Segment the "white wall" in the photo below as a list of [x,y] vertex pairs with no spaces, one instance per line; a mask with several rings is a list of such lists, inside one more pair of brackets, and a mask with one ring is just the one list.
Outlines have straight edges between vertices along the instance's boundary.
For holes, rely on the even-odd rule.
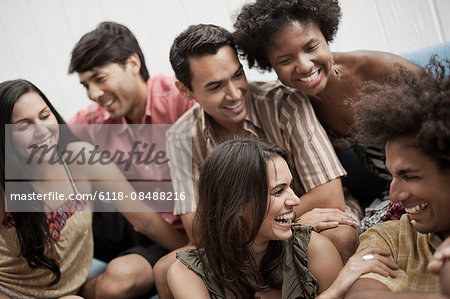
[[[239,0],[73,0],[0,0],[0,81],[19,78],[29,79],[42,90],[66,119],[90,102],[89,101],[76,75],[67,75],[71,49],[83,34],[95,28],[98,23],[105,20],[112,20],[123,24],[130,28],[136,36],[143,50],[151,75],[160,73],[173,74],[168,59],[169,48],[175,36],[190,24],[203,23],[213,23],[232,30],[232,17],[246,1]],[[369,49],[389,51],[396,53],[412,50],[450,40],[450,0],[340,0],[343,16],[337,36],[331,47],[333,51],[343,51],[361,49]],[[250,79],[271,79],[276,78],[274,74],[263,74],[254,71],[246,73]]]

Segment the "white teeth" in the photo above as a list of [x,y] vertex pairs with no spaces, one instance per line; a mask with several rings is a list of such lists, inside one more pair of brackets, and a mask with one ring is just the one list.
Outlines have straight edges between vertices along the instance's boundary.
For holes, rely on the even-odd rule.
[[419,212],[427,206],[428,206],[428,203],[423,203],[412,207],[406,208],[405,207],[406,212],[411,214],[415,214]]
[[297,79],[300,81],[305,83],[309,83],[312,82],[317,79],[319,74],[319,70],[318,70],[311,75],[309,77]]
[[50,137],[41,143],[37,144],[37,143],[32,146],[35,146],[39,147],[46,146],[47,146],[51,143],[52,137]]
[[294,217],[294,213],[292,212],[290,212],[290,213],[277,216],[276,218],[275,216],[275,220],[286,220],[286,219],[288,220],[293,218]]
[[107,102],[102,104],[103,106],[107,108],[108,107],[114,102],[114,99],[112,99]]
[[231,110],[238,108],[241,104],[243,102],[240,100],[238,101],[233,105],[231,106],[223,106],[223,108]]

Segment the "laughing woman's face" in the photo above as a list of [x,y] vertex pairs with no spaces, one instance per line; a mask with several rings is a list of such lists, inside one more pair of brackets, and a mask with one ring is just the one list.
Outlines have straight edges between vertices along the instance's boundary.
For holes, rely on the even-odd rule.
[[308,95],[316,95],[322,91],[327,84],[328,77],[333,75],[332,69],[333,63],[333,58],[328,45],[319,27],[312,21],[302,23],[298,21],[293,21],[287,25],[277,34],[272,39],[270,45],[267,50],[267,57],[272,67],[277,74],[280,81],[285,85],[302,91]]
[[[35,92],[31,92],[24,94],[16,101],[11,118],[12,125],[12,132],[14,147],[19,155],[27,160],[34,148],[48,146],[49,148],[56,145],[59,137],[58,122],[55,116],[40,95]],[[46,160],[50,157],[51,151],[45,157]]]

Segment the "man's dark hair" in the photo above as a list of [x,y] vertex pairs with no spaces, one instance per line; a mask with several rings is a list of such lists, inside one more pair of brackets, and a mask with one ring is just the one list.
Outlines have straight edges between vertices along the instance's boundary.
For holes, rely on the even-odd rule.
[[272,43],[272,39],[288,25],[295,21],[303,23],[313,22],[319,27],[325,39],[328,43],[332,41],[337,31],[341,15],[339,4],[337,0],[258,0],[254,3],[244,5],[241,10],[234,24],[235,31],[233,35],[237,47],[242,57],[247,59],[250,68],[255,66],[263,70],[271,70],[271,65],[267,57],[267,51]]
[[73,49],[68,74],[75,72],[79,73],[89,71],[96,67],[102,66],[109,63],[117,63],[123,66],[128,58],[136,52],[141,62],[140,75],[145,82],[149,79],[149,74],[145,64],[144,56],[140,47],[133,33],[126,26],[113,22],[102,22],[92,31],[85,34],[78,42]]
[[199,24],[190,26],[176,37],[172,45],[170,52],[170,61],[175,74],[176,78],[190,90],[192,90],[191,80],[192,78],[189,61],[189,57],[198,57],[206,55],[215,55],[221,47],[228,45],[237,53],[231,33],[225,29],[221,27],[209,24]]
[[450,67],[450,60],[439,63],[433,57],[425,72],[419,74],[401,70],[401,74],[398,78],[384,83],[376,82],[368,82],[360,89],[356,98],[360,99],[353,105],[357,132],[356,137],[361,143],[383,145],[387,141],[402,137],[412,136],[416,138],[416,147],[422,152],[436,162],[440,170],[445,171],[450,170],[450,76],[446,76]]

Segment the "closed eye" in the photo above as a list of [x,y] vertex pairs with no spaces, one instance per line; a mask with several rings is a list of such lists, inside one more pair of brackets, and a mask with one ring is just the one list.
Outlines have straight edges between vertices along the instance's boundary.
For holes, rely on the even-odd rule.
[[50,114],[46,114],[42,116],[41,117],[40,119],[42,120],[45,120],[49,118],[50,116]]
[[241,68],[233,77],[233,79],[237,79],[241,78],[243,74],[243,70]]
[[23,131],[27,130],[30,126],[30,124],[23,124],[15,126],[16,130],[19,131]]
[[100,77],[96,77],[95,81],[98,83],[100,83],[104,81],[105,77],[106,76],[98,76]]
[[271,194],[274,196],[278,196],[282,194],[284,190],[283,188],[278,188],[280,189],[274,190],[276,191]]
[[403,179],[407,181],[417,180],[421,178],[422,177],[416,176],[403,176]]
[[285,58],[287,59],[280,60],[278,63],[278,65],[285,65],[289,64],[292,60],[291,58]]
[[320,43],[318,43],[313,45],[306,50],[311,51],[312,51],[318,48],[319,44]]
[[218,90],[221,86],[220,84],[216,84],[211,86],[207,89],[210,91],[214,91]]

